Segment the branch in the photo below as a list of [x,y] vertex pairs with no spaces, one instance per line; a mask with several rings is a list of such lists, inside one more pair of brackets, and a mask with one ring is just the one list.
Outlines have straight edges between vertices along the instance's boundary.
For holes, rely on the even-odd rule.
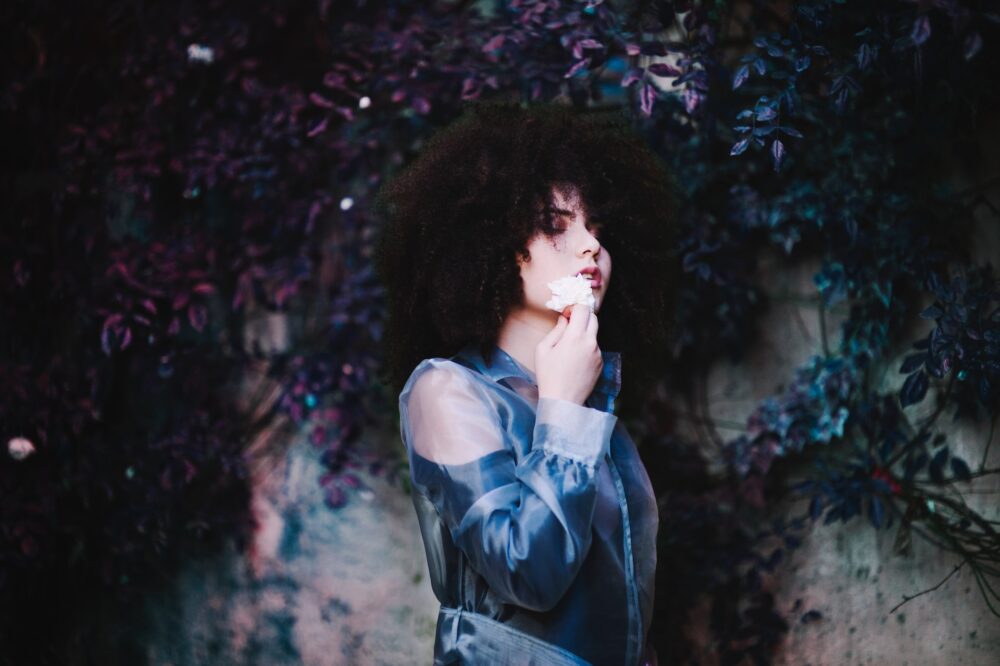
[[892,614],[906,603],[923,595],[936,590],[942,586],[950,577],[959,571],[966,563],[966,561],[964,561],[955,566],[953,570],[943,579],[936,585],[911,596],[903,595],[904,597],[903,601],[890,610],[889,614]]

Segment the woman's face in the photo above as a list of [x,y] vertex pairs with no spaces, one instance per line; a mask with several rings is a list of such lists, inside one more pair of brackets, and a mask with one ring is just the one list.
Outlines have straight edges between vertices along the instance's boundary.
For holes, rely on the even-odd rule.
[[581,206],[578,190],[562,192],[554,188],[552,201],[557,213],[554,223],[558,231],[551,236],[539,231],[529,241],[527,247],[530,257],[527,262],[520,262],[520,273],[523,284],[526,309],[543,313],[555,322],[559,314],[544,305],[553,295],[547,284],[562,277],[574,276],[584,269],[596,267],[600,274],[593,274],[592,291],[595,298],[594,312],[598,313],[610,283],[612,263],[610,256],[600,243],[600,226],[591,224]]

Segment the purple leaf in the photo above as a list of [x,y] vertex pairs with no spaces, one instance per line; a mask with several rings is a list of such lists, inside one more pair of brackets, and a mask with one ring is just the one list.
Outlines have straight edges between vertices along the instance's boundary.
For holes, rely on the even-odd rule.
[[847,87],[843,87],[837,94],[835,101],[835,105],[838,111],[838,113],[843,114],[845,110],[849,91]]
[[506,37],[504,34],[498,34],[486,42],[481,49],[483,53],[489,53],[502,47],[505,41]]
[[745,64],[738,68],[734,75],[732,85],[732,89],[737,89],[749,78],[749,66]]
[[973,32],[966,36],[963,47],[963,55],[965,60],[971,60],[980,51],[983,45],[983,40],[978,32]]
[[328,99],[318,93],[314,92],[309,95],[309,100],[315,105],[324,108],[329,109],[333,109],[335,105]]
[[115,333],[114,329],[119,328],[123,318],[121,314],[113,314],[106,319],[103,325],[101,336],[102,349],[106,355],[111,355],[111,350],[112,337]]
[[630,68],[622,79],[620,85],[624,88],[628,87],[636,82],[641,81],[643,73],[643,68]]
[[324,206],[322,201],[314,201],[310,207],[306,228],[310,232],[314,227],[315,221],[322,211]]
[[742,154],[747,148],[750,142],[750,136],[739,141],[733,145],[730,152],[730,156],[734,156]]
[[654,75],[666,77],[676,77],[682,74],[681,70],[669,64],[661,62],[652,64],[648,67],[648,71]]
[[[474,77],[469,77],[464,79],[460,96],[464,100],[477,98],[479,94],[477,85]],[[474,90],[476,94],[473,94]]]
[[324,86],[331,88],[342,89],[345,87],[346,79],[344,75],[337,72],[332,72],[332,71],[325,74],[323,82]]
[[641,112],[646,116],[650,116],[656,99],[656,89],[650,82],[644,82],[640,95]]
[[202,331],[207,323],[208,315],[207,308],[202,304],[192,304],[188,309],[188,319],[193,328],[199,332]]
[[683,91],[682,96],[685,106],[685,111],[689,114],[694,114],[705,99],[705,94],[696,88],[688,87]]
[[307,132],[307,136],[311,138],[316,136],[324,132],[327,128],[329,120],[329,116],[326,116],[319,122]]
[[858,68],[863,71],[867,69],[870,66],[873,54],[873,50],[867,43],[863,43],[859,48],[856,57],[858,64]]
[[775,171],[779,171],[785,154],[785,149],[783,144],[780,139],[776,139],[772,142],[771,149],[771,153],[774,161]]
[[914,22],[910,37],[917,46],[921,45],[929,39],[931,32],[931,27],[928,14],[925,14],[918,17]]
[[777,115],[775,109],[769,106],[765,106],[765,107],[758,109],[756,113],[756,119],[759,121],[765,121],[774,119]]
[[425,115],[429,113],[431,109],[431,103],[424,97],[417,96],[413,99],[411,103],[412,108],[418,113],[422,115]]
[[575,63],[569,70],[565,73],[563,78],[569,78],[575,75],[589,65],[592,59],[588,57]]
[[192,288],[192,292],[201,295],[208,295],[213,293],[217,290],[214,284],[207,282],[202,282],[197,284]]

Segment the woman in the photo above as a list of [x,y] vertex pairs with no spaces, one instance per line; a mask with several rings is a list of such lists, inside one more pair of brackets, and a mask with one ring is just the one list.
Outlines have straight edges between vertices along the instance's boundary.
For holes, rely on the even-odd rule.
[[[401,435],[408,454],[413,494],[434,592],[441,603],[434,650],[434,664],[655,664],[647,639],[651,620],[658,520],[655,496],[634,444],[614,411],[623,376],[634,373],[632,404],[662,367],[675,266],[670,256],[673,209],[671,181],[662,165],[620,119],[584,116],[566,107],[479,103],[429,141],[416,160],[381,190],[377,203],[386,220],[375,259],[390,300],[386,334],[387,378],[399,391]],[[578,304],[559,312],[548,308],[549,282],[583,272],[590,277],[594,306]]]

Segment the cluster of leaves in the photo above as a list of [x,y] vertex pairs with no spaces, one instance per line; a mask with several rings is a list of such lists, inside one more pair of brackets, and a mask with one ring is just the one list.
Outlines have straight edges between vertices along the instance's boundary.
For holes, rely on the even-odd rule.
[[909,373],[900,394],[900,402],[904,406],[920,402],[925,398],[931,377],[940,380],[950,375],[958,380],[958,390],[954,396],[960,414],[975,415],[975,403],[994,412],[1000,396],[1000,282],[993,277],[992,266],[973,269],[968,275],[955,275],[948,284],[933,273],[928,276],[928,288],[938,300],[919,314],[922,318],[934,320],[936,325],[925,338],[914,343],[913,348],[919,351],[906,357],[900,369],[901,373]]
[[802,451],[809,445],[820,443],[828,444],[843,437],[849,410],[849,401],[854,393],[858,379],[852,368],[843,357],[827,357],[813,356],[808,363],[797,369],[795,379],[783,394],[766,398],[748,419],[748,431],[728,444],[727,454],[732,468],[741,475],[752,473],[766,475],[775,459]]
[[[931,425],[946,406],[956,405],[956,417],[996,416],[996,282],[991,267],[970,266],[963,246],[974,212],[961,195],[941,185],[939,171],[916,155],[961,155],[976,163],[973,134],[961,126],[991,101],[974,93],[977,77],[997,69],[996,54],[983,47],[981,34],[995,32],[1000,17],[969,3],[945,3],[934,9],[895,3],[814,2],[797,5],[784,30],[755,36],[755,51],[744,55],[732,78],[732,90],[752,88],[757,76],[769,78],[757,85],[754,106],[735,112],[737,140],[729,154],[742,155],[751,142],[762,148],[771,141],[769,160],[779,176],[761,185],[740,183],[731,189],[742,209],[732,223],[762,230],[788,254],[796,247],[818,250],[824,262],[816,277],[820,312],[845,300],[852,303],[838,350],[827,349],[824,329],[824,356],[810,358],[787,390],[764,401],[748,420],[747,433],[726,444],[733,470],[742,475],[765,475],[777,457],[804,451],[808,444],[831,444],[797,489],[810,499],[810,516],[845,522],[866,512],[875,528],[891,525],[893,515],[903,516],[900,543],[907,543],[913,521],[924,520],[928,539],[962,555],[974,571],[988,604],[997,595],[988,578],[995,579],[998,547],[992,525],[958,499],[947,497],[950,519],[940,518],[943,491],[978,474],[949,450],[941,433],[932,439],[937,451],[927,450]],[[911,373],[899,393],[867,394],[873,361],[885,360],[916,313],[912,303],[928,292],[938,300],[921,314],[938,324],[903,363],[903,373]],[[955,368],[935,415],[915,429],[901,410],[924,399],[932,378],[941,379]],[[797,127],[787,135],[808,139],[809,153],[789,153],[778,137],[787,122]],[[882,424],[882,438],[871,433],[873,414]],[[968,90],[967,105],[956,100]],[[916,147],[913,136],[927,139]]]

